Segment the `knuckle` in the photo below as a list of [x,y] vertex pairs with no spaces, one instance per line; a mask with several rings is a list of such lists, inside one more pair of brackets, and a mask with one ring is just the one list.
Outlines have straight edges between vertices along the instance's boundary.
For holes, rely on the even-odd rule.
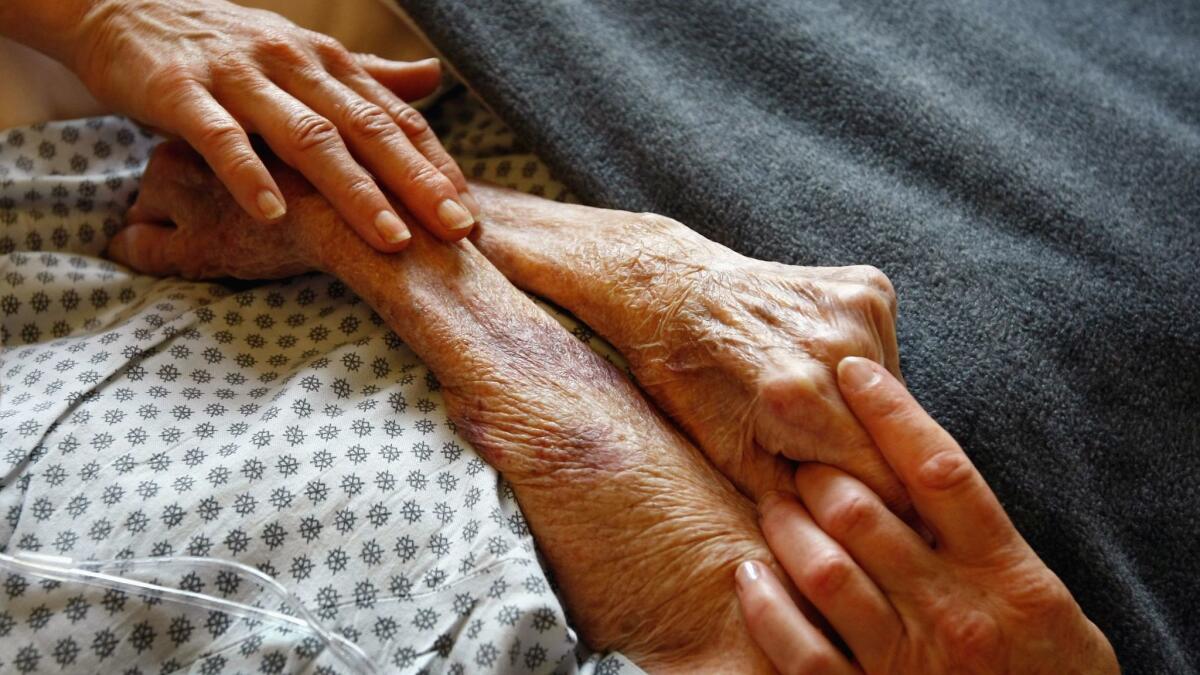
[[383,105],[388,116],[400,127],[400,120],[409,106],[397,100],[384,100]]
[[226,153],[218,163],[217,173],[222,176],[234,176],[249,172],[256,172],[261,165],[261,161],[251,148],[247,147],[242,149]]
[[894,300],[896,297],[895,288],[888,276],[875,266],[869,265],[856,266],[860,271],[866,284],[879,291],[886,298]]
[[829,508],[826,518],[826,529],[834,536],[839,539],[855,535],[864,528],[869,527],[876,517],[876,505],[863,494],[854,493],[843,498]]
[[908,403],[903,397],[893,394],[882,396],[873,396],[868,402],[871,412],[871,416],[890,426],[902,429],[912,427],[914,422],[913,415]]
[[974,468],[964,453],[958,450],[948,449],[939,452],[921,462],[915,473],[916,479],[923,488],[933,491],[953,491],[971,483],[974,475]]
[[326,150],[341,140],[336,127],[327,119],[315,113],[304,111],[293,115],[286,121],[285,126],[287,139],[293,150],[303,153],[315,150]]
[[358,69],[357,59],[336,39],[320,33],[310,32],[308,36],[308,41],[314,51],[325,65],[332,71],[343,72],[352,72]]
[[1038,565],[1039,569],[1020,578],[1020,583],[1013,586],[1013,592],[1009,598],[1009,602],[1018,609],[1023,616],[1037,623],[1051,623],[1057,618],[1076,611],[1077,605],[1070,593],[1060,580],[1048,570]]
[[411,106],[405,105],[400,105],[393,115],[397,124],[403,129],[405,133],[411,137],[420,136],[430,132],[430,128],[427,121],[421,113]]
[[363,175],[352,179],[343,186],[343,193],[347,199],[356,204],[366,204],[374,202],[379,195],[379,189],[377,185],[370,177]]
[[439,189],[443,182],[448,180],[437,168],[427,161],[419,159],[410,163],[405,173],[405,183],[418,189],[431,191]]
[[961,608],[942,612],[936,619],[934,630],[940,641],[945,645],[947,652],[954,655],[953,660],[965,664],[970,664],[990,662],[997,653],[1002,644],[1002,632],[996,620],[987,613],[971,608]]
[[150,73],[148,91],[151,100],[162,101],[167,107],[175,107],[183,100],[192,95],[194,86],[197,82],[196,74],[189,65],[178,63],[172,63]]
[[210,158],[216,172],[220,174],[228,175],[239,173],[247,168],[257,166],[259,160],[253,149],[246,141],[241,128],[231,123],[215,123],[206,126],[200,136],[199,144],[205,151],[206,156]]
[[643,212],[636,214],[635,219],[636,229],[638,232],[655,233],[664,233],[677,231],[682,225],[677,221],[666,216],[651,212]]
[[223,153],[234,149],[241,143],[242,129],[231,122],[223,121],[211,121],[203,124],[202,130],[199,137],[199,143],[206,148]]
[[875,288],[871,289],[867,303],[867,307],[868,315],[874,319],[879,326],[883,322],[893,323],[892,313],[894,304],[894,297],[890,297],[883,292]]
[[263,30],[255,40],[254,49],[255,55],[262,59],[291,64],[303,62],[307,59],[304,50],[297,43],[296,38],[288,31],[271,28]]
[[211,57],[208,63],[215,80],[221,81],[227,80],[243,79],[254,69],[243,54],[237,51],[228,51]]
[[828,553],[810,560],[801,577],[801,581],[805,594],[812,594],[824,597],[834,596],[846,586],[854,570],[854,564],[844,555],[833,553]]
[[467,189],[465,182],[465,178],[462,174],[460,169],[454,159],[447,153],[443,150],[439,143],[433,150],[427,158],[437,169],[442,174],[455,185],[457,189],[463,190]]
[[375,139],[386,136],[390,136],[395,128],[394,122],[382,108],[372,103],[361,99],[349,107],[346,112],[346,123],[353,134],[368,139]]
[[887,297],[878,289],[870,284],[854,284],[842,293],[841,299],[847,306],[860,311],[873,319],[884,316],[890,316],[890,305]]

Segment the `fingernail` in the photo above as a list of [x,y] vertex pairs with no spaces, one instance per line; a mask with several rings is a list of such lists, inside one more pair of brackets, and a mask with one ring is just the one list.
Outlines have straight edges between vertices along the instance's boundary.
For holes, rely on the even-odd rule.
[[838,376],[841,383],[852,389],[861,390],[869,388],[877,384],[881,379],[877,366],[871,360],[860,357],[845,357],[838,365]]
[[376,229],[385,242],[393,244],[399,243],[407,240],[411,238],[411,234],[403,223],[395,213],[387,210],[381,210],[377,215],[374,222]]
[[762,575],[757,562],[753,561],[744,561],[738,566],[736,574],[739,583],[746,585],[759,581]]
[[258,195],[256,201],[261,214],[266,218],[270,220],[276,219],[284,215],[286,211],[285,207],[281,200],[270,190],[263,190]]
[[470,212],[460,202],[450,199],[446,199],[440,204],[437,210],[438,216],[447,228],[453,230],[459,230],[467,228],[473,225],[475,221]]
[[478,218],[481,213],[481,208],[476,199],[468,192],[460,193],[460,201],[464,204],[474,217]]

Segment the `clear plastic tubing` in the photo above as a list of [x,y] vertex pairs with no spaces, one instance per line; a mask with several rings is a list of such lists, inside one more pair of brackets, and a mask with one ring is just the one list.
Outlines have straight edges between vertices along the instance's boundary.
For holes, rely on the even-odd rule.
[[[331,631],[312,615],[298,598],[269,575],[241,563],[211,558],[186,556],[155,557],[100,561],[78,561],[68,558],[18,550],[10,554],[0,553],[0,568],[56,581],[79,583],[106,588],[152,594],[163,599],[189,606],[225,612],[242,618],[267,619],[290,624],[309,630],[319,638],[330,653],[346,668],[363,675],[380,675],[375,664],[358,645]],[[108,573],[115,570],[129,570],[134,568],[163,571],[204,569],[230,572],[259,584],[273,594],[294,612],[295,616],[199,593],[167,587]]]

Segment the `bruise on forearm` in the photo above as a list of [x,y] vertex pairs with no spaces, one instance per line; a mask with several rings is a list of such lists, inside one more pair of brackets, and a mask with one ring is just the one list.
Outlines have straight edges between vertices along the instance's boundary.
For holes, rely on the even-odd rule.
[[512,285],[468,242],[438,243],[422,233],[415,236],[410,249],[390,257],[373,252],[346,228],[336,228],[336,236],[321,244],[323,269],[340,277],[377,310],[438,377],[456,422],[476,448],[514,483],[553,481],[561,472],[572,471],[578,479],[589,472],[604,478],[646,465],[650,447],[687,442],[655,412],[623,375],[567,332]]
[[442,244],[417,231],[409,249],[394,256],[377,255],[345,228],[328,228],[319,246],[322,269],[342,278],[379,313],[439,377],[451,416],[474,447],[514,485],[518,499],[542,550],[560,582],[578,627],[593,648],[618,649],[647,666],[665,670],[697,664],[696,659],[729,658],[745,667],[761,657],[745,636],[731,586],[733,566],[746,559],[770,560],[756,526],[753,508],[686,440],[649,405],[627,378],[572,336],[507,281],[469,242]]

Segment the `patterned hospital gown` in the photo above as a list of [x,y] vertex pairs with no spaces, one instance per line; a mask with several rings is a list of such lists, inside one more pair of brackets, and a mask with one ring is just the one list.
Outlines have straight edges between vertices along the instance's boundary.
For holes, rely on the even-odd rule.
[[[381,672],[641,672],[621,655],[591,656],[576,639],[510,489],[457,433],[445,413],[436,379],[370,308],[333,277],[311,275],[279,282],[225,285],[143,277],[101,258],[106,242],[120,226],[155,138],[126,120],[113,117],[0,130],[0,550],[105,562],[104,576],[142,586],[34,574],[14,563],[0,564],[0,672],[262,673],[354,671],[320,635],[330,631],[366,654]],[[439,106],[434,123],[469,175],[558,199],[570,197],[497,121],[460,91]],[[239,562],[277,580],[301,605],[269,591],[270,584],[213,559]],[[584,327],[558,315],[576,335],[613,357]],[[175,563],[119,564],[148,557],[174,557]]]

